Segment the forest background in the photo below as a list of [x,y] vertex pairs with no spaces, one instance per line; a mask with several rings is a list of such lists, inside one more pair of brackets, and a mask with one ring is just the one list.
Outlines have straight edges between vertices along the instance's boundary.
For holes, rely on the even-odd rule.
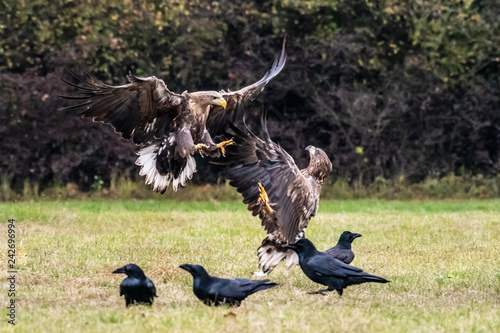
[[[74,88],[65,85],[58,78],[72,79],[68,69],[81,73],[88,71],[108,84],[124,84],[129,70],[140,76],[155,75],[163,79],[171,91],[222,89],[236,90],[261,78],[279,53],[283,36],[288,35],[288,61],[282,73],[271,82],[250,108],[251,114],[268,111],[270,135],[293,156],[301,168],[308,164],[304,147],[310,144],[323,148],[332,159],[334,170],[325,191],[326,198],[376,197],[393,198],[500,197],[500,102],[498,94],[500,67],[500,2],[495,0],[379,1],[362,0],[330,1],[275,0],[271,1],[95,1],[30,0],[0,2],[0,200],[51,198],[89,195],[143,198],[153,196],[138,175],[134,145],[121,139],[110,126],[100,125],[58,109],[69,104],[57,95],[75,95]],[[200,158],[198,172],[186,191],[184,197],[191,198],[194,191],[222,197],[238,195],[213,185],[221,182],[218,169]]]

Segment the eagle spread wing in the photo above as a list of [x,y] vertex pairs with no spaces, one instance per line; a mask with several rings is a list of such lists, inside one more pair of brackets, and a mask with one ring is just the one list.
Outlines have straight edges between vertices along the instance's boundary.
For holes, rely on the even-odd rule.
[[293,243],[297,240],[304,237],[304,231],[309,221],[317,212],[321,185],[313,178],[298,168],[293,159],[284,149],[270,139],[264,119],[262,123],[264,139],[260,139],[249,130],[245,132],[231,124],[230,126],[235,135],[236,145],[227,147],[226,159],[218,163],[228,165],[224,175],[230,180],[229,184],[237,188],[243,197],[243,201],[254,216],[258,214],[268,234],[259,250],[259,266],[265,272],[272,270],[281,260],[287,257],[287,266],[299,262],[295,253],[282,247],[285,243]]
[[193,153],[200,148],[206,154],[213,157],[218,156],[218,148],[224,153],[224,147],[232,142],[230,141],[215,144],[211,137],[221,134],[228,127],[229,123],[241,116],[241,106],[263,90],[264,86],[282,70],[286,61],[285,47],[286,41],[285,37],[281,55],[262,79],[247,87],[234,92],[197,92],[177,94],[169,91],[163,80],[153,77],[141,78],[128,74],[129,84],[117,86],[108,85],[96,79],[89,74],[87,79],[73,74],[80,83],[76,84],[63,80],[66,83],[79,89],[80,96],[61,96],[62,98],[80,101],[76,104],[62,109],[81,109],[80,115],[112,125],[117,133],[121,133],[123,138],[145,147],[139,151],[139,157],[135,163],[141,167],[139,174],[146,177],[146,184],[150,184],[154,190],[164,192],[172,182],[175,192],[179,185],[184,186],[187,180],[191,179],[197,168]]
[[170,129],[170,123],[181,111],[186,102],[184,96],[169,91],[163,80],[154,77],[140,78],[131,74],[127,76],[130,83],[118,86],[107,85],[88,74],[89,79],[73,74],[81,84],[74,84],[63,79],[66,83],[79,89],[81,95],[76,97],[62,96],[63,98],[82,101],[82,103],[66,107],[61,110],[74,109],[84,110],[79,114],[85,117],[91,117],[94,121],[107,123],[112,125],[117,133],[121,133],[124,139],[131,140],[136,144],[146,144],[157,138],[162,138]]
[[212,136],[216,136],[222,134],[228,127],[230,123],[234,122],[242,117],[244,110],[245,109],[240,106],[254,99],[274,77],[278,75],[284,67],[287,58],[286,51],[286,36],[283,41],[281,54],[280,57],[275,60],[270,70],[258,81],[237,91],[229,92],[222,90],[220,92],[223,97],[227,102],[227,106],[225,109],[220,106],[214,106],[209,115],[207,122],[207,128]]

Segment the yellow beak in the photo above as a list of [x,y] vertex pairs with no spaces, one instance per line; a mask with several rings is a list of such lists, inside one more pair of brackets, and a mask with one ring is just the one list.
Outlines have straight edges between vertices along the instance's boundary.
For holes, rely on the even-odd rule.
[[220,105],[225,109],[227,105],[227,103],[225,99],[223,98],[222,97],[219,101],[219,105]]

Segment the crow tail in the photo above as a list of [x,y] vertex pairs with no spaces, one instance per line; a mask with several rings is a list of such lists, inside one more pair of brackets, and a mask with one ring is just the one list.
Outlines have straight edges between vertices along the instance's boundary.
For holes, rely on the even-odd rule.
[[346,279],[346,286],[365,283],[369,282],[382,283],[386,283],[391,282],[384,278],[366,273],[363,273],[362,275],[350,277]]
[[[252,289],[251,293],[254,293],[263,290],[269,289],[279,285],[278,283],[263,283],[258,285],[253,289]],[[264,282],[270,281],[268,280],[261,280]]]

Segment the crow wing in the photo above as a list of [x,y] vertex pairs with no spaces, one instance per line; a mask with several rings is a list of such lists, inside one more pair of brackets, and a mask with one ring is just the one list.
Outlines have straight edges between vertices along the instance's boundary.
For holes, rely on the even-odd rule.
[[347,278],[347,277],[359,275],[359,273],[363,273],[362,269],[349,265],[337,259],[328,256],[322,253],[320,253],[310,258],[307,263],[308,267],[313,269],[315,274],[322,276],[332,276],[340,278]]
[[333,258],[335,258],[343,262],[348,264],[352,262],[354,258],[354,253],[350,250],[343,249],[339,248],[336,246],[333,247],[323,252],[325,254]]
[[270,280],[252,280],[244,278],[234,278],[230,279],[224,279],[223,283],[216,288],[213,288],[210,292],[213,296],[217,295],[217,300],[221,302],[225,299],[230,300],[234,300],[241,301],[250,295],[262,289],[266,289],[275,286],[275,284],[267,285],[266,284]]
[[147,278],[147,287],[150,292],[153,298],[154,297],[158,297],[156,293],[156,288],[154,284],[151,279]]
[[352,255],[351,255],[347,252],[338,252],[334,257],[339,260],[345,263],[348,262],[350,263],[353,260]]
[[225,299],[229,299],[242,300],[250,294],[253,287],[252,285],[252,281],[248,279],[238,278],[233,279],[224,279],[223,283],[219,285],[216,284],[209,292],[212,296],[216,296],[219,302]]
[[207,119],[206,127],[212,136],[221,135],[229,126],[229,124],[241,118],[244,110],[245,109],[240,106],[254,99],[264,88],[266,84],[279,74],[284,67],[287,58],[286,53],[286,37],[284,37],[280,58],[275,60],[270,70],[258,81],[246,87],[234,92],[228,92],[221,90],[220,92],[227,103],[226,109],[220,106],[213,106]]
[[117,133],[121,133],[124,139],[131,140],[136,144],[145,144],[150,142],[155,138],[160,138],[170,131],[171,123],[187,104],[187,97],[169,91],[163,80],[158,79],[154,76],[143,78],[136,77],[130,73],[127,77],[130,83],[118,86],[108,85],[87,74],[88,78],[73,74],[80,84],[75,84],[63,79],[62,81],[79,89],[81,96],[60,96],[67,99],[81,101],[80,103],[63,108],[61,110],[76,109],[83,111],[79,114],[85,117],[91,117],[94,121],[107,123],[112,125]]
[[[262,128],[264,135],[264,141],[255,135],[246,126],[247,134],[231,124],[231,128],[235,133],[236,145],[232,145],[227,148],[226,159],[218,163],[229,165],[224,175],[230,180],[229,184],[237,189],[243,195],[243,201],[254,216],[259,215],[268,234],[277,232],[283,242],[294,243],[298,234],[307,226],[310,219],[317,212],[319,200],[320,188],[312,177],[305,177],[292,158],[284,149],[270,139],[265,120],[263,116],[262,121]],[[269,198],[273,213],[267,213],[263,211],[262,205],[259,201],[259,182],[262,184]],[[228,137],[232,135],[225,133]]]

